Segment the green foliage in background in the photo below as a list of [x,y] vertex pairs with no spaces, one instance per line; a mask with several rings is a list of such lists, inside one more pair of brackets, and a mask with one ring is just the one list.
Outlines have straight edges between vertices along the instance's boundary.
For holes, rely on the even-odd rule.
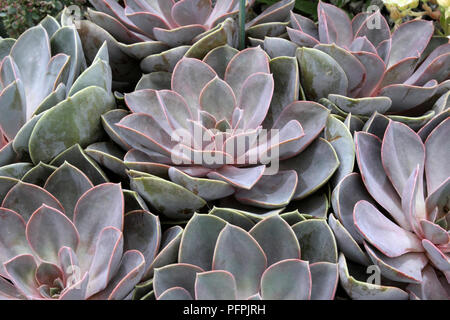
[[390,14],[391,20],[397,25],[409,20],[421,18],[435,21],[436,32],[438,35],[445,36],[450,36],[450,0],[411,0],[407,1],[391,0],[383,0]]
[[0,16],[2,24],[0,27],[1,36],[5,37],[9,36],[10,37],[16,38],[27,29],[35,25],[48,15],[56,16],[65,6],[76,5],[83,9],[87,5],[87,0],[0,0]]

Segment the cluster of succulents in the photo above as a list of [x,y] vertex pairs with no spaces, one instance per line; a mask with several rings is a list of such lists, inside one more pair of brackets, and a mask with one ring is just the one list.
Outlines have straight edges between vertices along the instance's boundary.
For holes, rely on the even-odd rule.
[[123,300],[224,300],[450,299],[450,39],[434,34],[433,23],[419,18],[391,28],[380,11],[359,13],[351,20],[345,11],[320,0],[317,7],[317,22],[293,12],[296,0],[273,1],[259,13],[252,0],[135,0],[131,1],[91,0],[87,18],[77,21],[67,7],[55,17],[49,16],[14,39],[0,39],[0,299]]
[[447,0],[408,0],[404,1],[396,0],[383,0],[383,2],[390,14],[391,19],[397,26],[403,22],[414,18],[426,16],[435,21],[435,24],[437,28],[437,32],[442,35],[450,36],[450,28],[449,24],[450,20],[450,2]]

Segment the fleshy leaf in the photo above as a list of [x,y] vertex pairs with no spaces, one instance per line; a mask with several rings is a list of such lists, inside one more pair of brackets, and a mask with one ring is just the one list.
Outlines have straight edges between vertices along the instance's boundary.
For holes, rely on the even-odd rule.
[[121,231],[113,227],[106,227],[100,233],[97,240],[95,250],[89,270],[90,279],[87,288],[87,295],[91,296],[106,288],[109,282],[119,267],[124,248],[123,245],[124,241],[123,236]]
[[381,140],[374,135],[362,132],[357,132],[355,135],[355,141],[358,165],[361,173],[362,178],[367,190],[374,199],[385,209],[389,212],[396,222],[400,224],[404,229],[408,230],[411,228],[408,220],[403,213],[401,205],[401,200],[386,174],[382,164],[381,153]]
[[124,220],[124,251],[133,250],[137,250],[141,252],[145,258],[146,266],[145,270],[148,271],[158,252],[161,241],[161,228],[159,218],[149,212],[140,210],[137,210],[126,213]]
[[335,186],[348,174],[353,172],[355,161],[355,153],[356,155],[352,134],[343,122],[339,120],[334,117],[329,116],[328,118],[326,127],[324,131],[324,136],[327,141],[330,142],[338,157],[340,164],[332,179],[332,185]]
[[225,74],[224,79],[234,91],[237,101],[240,101],[244,83],[251,75],[259,72],[268,74],[270,72],[269,63],[269,59],[266,53],[260,48],[248,48],[235,55],[228,64]]
[[256,225],[251,219],[242,213],[237,210],[232,209],[228,208],[221,208],[214,206],[212,210],[210,210],[209,214],[220,218],[226,221],[231,224],[239,227],[247,231]]
[[425,149],[421,140],[420,137],[405,125],[398,122],[391,121],[386,130],[384,137],[381,151],[382,153],[382,161],[387,175],[400,196],[402,195],[406,182],[416,166],[419,165],[419,176],[422,176],[423,168],[425,160]]
[[233,111],[237,104],[236,99],[232,90],[230,86],[224,81],[216,77],[207,84],[202,91],[199,98],[200,106],[201,110],[207,111],[212,115],[218,120],[227,119],[225,120],[231,121]]
[[145,263],[143,255],[138,251],[134,250],[130,250],[125,252],[120,263],[120,265],[116,273],[111,280],[105,290],[92,297],[92,299],[107,300],[122,300],[128,296],[141,279],[145,270]]
[[221,180],[227,182],[235,187],[248,190],[252,189],[255,185],[261,178],[265,170],[265,166],[259,166],[247,168],[240,168],[232,166],[225,166],[221,168],[207,174],[208,178],[213,179]]
[[84,300],[86,299],[86,295],[87,287],[89,279],[89,274],[87,273],[86,272],[82,279],[75,283],[71,286],[62,291],[60,296],[59,299],[62,300]]
[[272,75],[261,73],[255,73],[247,78],[243,84],[242,91],[246,93],[241,95],[238,106],[243,110],[242,122],[243,120],[243,129],[253,129],[258,127],[262,123],[266,116],[270,106],[274,88],[274,81]]
[[211,179],[194,178],[173,167],[169,169],[169,176],[172,181],[181,186],[185,188],[207,201],[219,199],[230,195],[234,193],[234,188],[229,184],[225,182]]
[[445,276],[448,282],[450,279],[450,261],[449,256],[445,254],[429,240],[424,239],[423,241],[422,239],[422,244],[426,251],[427,255],[429,259],[437,269],[441,270]]
[[26,108],[25,95],[22,82],[18,79],[12,83],[2,90],[0,97],[0,101],[2,116],[2,120],[0,120],[0,124],[3,130],[3,132],[9,139],[13,139],[19,131],[21,127],[25,124],[26,120]]
[[[44,186],[45,189],[58,199],[64,208],[66,216],[70,219],[72,219],[75,206],[78,200],[85,192],[93,187],[93,185],[87,177],[79,169],[66,162],[53,172],[47,180]],[[65,189],[69,185],[71,185],[71,192],[66,192]]]
[[237,299],[244,299],[254,294],[258,293],[260,285],[260,279],[267,265],[267,259],[263,251],[254,238],[243,230],[237,227],[228,224],[220,233],[217,242],[214,254],[213,264],[212,266],[213,270],[223,270],[228,271],[236,278],[237,292]]
[[373,250],[370,246],[365,243],[364,248],[365,246],[366,251],[374,264],[378,266],[383,276],[394,281],[412,283],[420,283],[422,280],[422,270],[426,265],[428,261],[427,257],[422,253],[407,253],[398,257],[390,258],[377,251]]
[[24,255],[19,255],[8,261],[3,264],[7,272],[9,280],[13,283],[15,287],[29,299],[38,298],[41,296],[38,290],[38,284],[35,278],[35,275],[37,267],[34,257],[32,255],[22,254]]
[[345,227],[344,227],[340,221],[335,218],[333,214],[329,214],[328,223],[333,232],[336,239],[337,245],[339,250],[344,253],[347,258],[362,265],[368,265],[369,263],[367,256]]
[[123,178],[127,177],[126,176],[126,167],[123,161],[124,156],[124,152],[114,144],[110,142],[100,142],[89,145],[85,150],[85,153],[92,158],[99,164],[103,167]]
[[112,99],[109,93],[98,87],[90,87],[80,91],[72,97],[56,106],[44,114],[38,121],[34,129],[30,139],[30,155],[34,163],[41,161],[45,163],[49,162],[62,151],[78,143],[85,146],[96,141],[102,136],[103,132],[100,120],[100,116],[114,107],[116,103]]
[[236,199],[241,203],[269,209],[282,207],[287,205],[294,195],[297,185],[298,177],[297,179],[297,174],[293,169],[288,171],[280,171],[274,175],[263,175],[251,190],[238,190],[235,195]]
[[305,198],[315,192],[327,182],[333,175],[336,171],[339,165],[338,157],[335,151],[329,142],[319,137],[300,154],[295,157],[285,160],[280,163],[280,168],[284,170],[292,169],[296,171],[298,176],[298,180],[297,189],[292,199],[300,200]]
[[267,269],[262,276],[261,281],[261,295],[264,300],[308,300],[311,298],[311,291],[312,285],[311,278],[311,274],[308,262],[296,259],[289,259],[280,261],[274,264]]
[[[88,257],[92,257],[97,240],[102,230],[107,227],[114,227],[119,230],[123,230],[123,216],[124,205],[123,194],[120,185],[116,184],[107,183],[95,187],[86,192],[78,201],[75,207],[73,221],[80,235],[80,241],[77,253],[80,263],[81,270],[88,270],[91,261]],[[104,214],[106,212],[109,214]]]
[[204,206],[207,202],[190,191],[172,182],[153,176],[155,177],[147,177],[135,178],[131,180],[131,188],[136,191],[153,207],[161,213],[173,219],[182,219],[190,217],[197,210]]
[[225,79],[224,78],[227,66],[231,60],[239,51],[234,48],[227,45],[221,46],[216,48],[212,50],[204,57],[203,61],[213,68],[217,74],[221,79]]
[[192,296],[191,296],[187,290],[181,287],[172,287],[161,294],[158,300],[178,300],[176,301],[185,300],[193,300]]
[[304,199],[299,201],[295,201],[295,206],[299,212],[303,213],[302,214],[317,218],[325,218],[327,215],[329,207],[329,202],[326,194],[319,191]]
[[355,300],[407,300],[409,297],[408,293],[396,287],[386,286],[359,281],[349,274],[349,272],[345,258],[345,256],[341,253],[339,257],[339,272],[340,284],[351,298]]
[[202,90],[206,84],[216,77],[216,74],[213,69],[201,61],[191,58],[184,58],[178,62],[174,69],[172,79],[172,89],[184,97],[193,115],[195,115],[197,110],[199,109],[199,98]]
[[158,254],[154,260],[150,268],[144,276],[146,279],[152,277],[154,273],[154,269],[168,265],[177,262],[179,249],[182,236],[184,230],[179,226],[173,226],[165,231],[162,235],[161,242]]
[[[426,152],[425,169],[428,192],[429,195],[436,190],[450,175],[450,168],[447,164],[450,158],[450,153],[449,148],[445,147],[448,143],[447,139],[450,133],[450,118],[447,118],[432,131],[425,142]],[[447,161],[444,163],[441,161]]]
[[36,166],[32,169],[27,172],[22,178],[22,181],[25,182],[43,187],[45,183],[45,182],[48,178],[56,169],[56,167],[49,165],[45,164],[41,162]]
[[411,285],[406,288],[414,293],[417,293],[418,297],[424,300],[448,300],[448,288],[445,288],[446,284],[443,285],[439,280],[432,266],[428,264],[428,266],[424,268],[423,275],[423,279],[421,285]]
[[[275,83],[275,87],[269,112],[263,124],[264,125],[271,120],[274,121],[278,118],[283,109],[299,99],[300,78],[298,66],[298,62],[294,55],[291,57],[279,57],[275,58],[270,61],[270,68],[274,78]],[[271,123],[266,125],[271,128]]]
[[[26,226],[25,222],[21,216],[15,212],[11,210],[3,208],[0,208],[0,217],[2,222],[0,225],[0,261],[5,262],[21,254],[31,254],[25,231]],[[7,276],[2,265],[0,268],[0,274],[3,276]]]
[[[10,189],[3,201],[2,207],[12,210],[20,214],[27,223],[33,213],[44,204],[48,206],[64,212],[64,209],[61,205],[58,200],[45,190],[37,186],[26,183],[20,182]],[[27,199],[27,201],[23,201],[23,199]]]
[[387,112],[391,106],[392,102],[390,98],[386,97],[378,97],[362,98],[354,99],[339,95],[333,94],[328,95],[328,99],[335,104],[342,110],[345,112],[354,114],[358,115],[369,116],[373,114],[374,112],[378,112],[383,114]]
[[423,248],[420,241],[416,235],[398,226],[386,217],[374,206],[367,201],[361,200],[355,205],[354,212],[354,217],[355,225],[359,231],[366,239],[385,255],[392,258],[402,255],[409,252],[423,252]]
[[355,96],[359,91],[365,81],[366,73],[366,69],[359,60],[348,51],[339,47],[334,44],[329,45],[321,44],[314,47],[316,49],[320,50],[324,52],[339,63],[346,75],[348,80],[348,91],[351,96]]
[[87,156],[80,146],[77,144],[69,148],[64,151],[55,158],[54,158],[50,164],[56,167],[62,167],[66,161],[84,173],[89,180],[95,185],[101,184],[109,181],[106,175],[94,160]]
[[[433,25],[431,22],[423,20],[415,20],[401,24],[392,35],[392,46],[389,64],[391,66],[404,59],[413,56],[420,56],[426,47],[433,33]],[[413,37],[416,41],[410,41]]]
[[178,47],[163,52],[158,54],[151,55],[142,60],[140,66],[143,71],[147,73],[160,72],[172,72],[174,69],[176,64],[182,59],[185,54],[189,49],[189,46],[176,46]]
[[[322,23],[329,26],[325,28],[328,32],[327,37],[328,42],[334,42],[341,46],[349,46],[353,38],[352,28],[352,24],[346,12],[339,8],[330,4],[322,2],[319,2],[318,8],[319,24],[319,33],[322,41],[323,32],[321,28]],[[334,28],[336,33],[334,35],[331,31],[332,28]]]

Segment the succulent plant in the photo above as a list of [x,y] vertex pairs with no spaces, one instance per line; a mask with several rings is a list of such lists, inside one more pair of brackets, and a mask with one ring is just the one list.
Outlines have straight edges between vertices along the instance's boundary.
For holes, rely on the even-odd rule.
[[434,29],[432,22],[421,20],[414,20],[400,25],[392,34],[386,21],[379,11],[372,13],[364,12],[356,15],[351,22],[346,12],[330,4],[320,2],[318,6],[319,21],[317,25],[307,18],[291,12],[290,27],[286,27],[291,42],[281,38],[266,37],[264,41],[257,43],[262,45],[272,58],[279,56],[298,56],[302,86],[307,99],[321,102],[338,114],[345,116],[350,113],[366,120],[376,111],[383,114],[409,117],[404,119],[395,119],[407,122],[412,117],[423,116],[415,119],[414,129],[417,129],[437,113],[430,110],[437,98],[448,91],[450,86],[450,45],[445,37],[432,37]]
[[[124,299],[143,275],[145,262],[144,257],[138,250],[124,250],[123,226],[124,222],[124,203],[121,186],[113,184],[102,184],[95,187],[81,171],[69,165],[64,165],[49,177],[44,188],[23,182],[19,182],[12,187],[3,200],[0,211],[2,217],[0,246],[1,258],[1,283],[0,296],[9,299],[76,299],[99,298]],[[67,192],[65,187],[68,182],[72,182],[73,189]]]
[[[418,18],[395,27],[393,33],[380,12],[362,12],[350,20],[345,11],[319,0],[318,23],[292,12],[295,0],[267,1],[266,10],[251,9],[256,0],[126,0],[90,0],[96,10],[89,10],[89,20],[76,20],[67,8],[56,19],[49,16],[16,39],[0,39],[0,299],[236,300],[427,299],[450,299],[450,44],[448,38],[433,36],[433,23]],[[237,16],[239,3],[246,6],[246,24],[239,30]],[[245,33],[247,49],[236,50]]]
[[0,127],[0,149],[1,149],[5,146],[7,145],[8,141],[6,137],[6,136],[1,129]]
[[[360,173],[351,173],[342,180],[333,192],[333,208],[339,220],[330,215],[330,225],[334,230],[340,249],[346,258],[363,265],[375,264],[384,277],[397,283],[399,288],[389,289],[395,297],[408,298],[407,290],[412,298],[429,299],[448,299],[450,290],[450,239],[448,230],[449,224],[449,191],[450,175],[448,163],[450,146],[448,140],[450,125],[449,109],[448,109],[431,121],[417,133],[404,124],[390,120],[380,115],[374,117],[367,133],[362,131],[355,133],[356,154]],[[341,279],[343,286],[352,297],[363,298],[372,295],[381,299],[386,292],[386,288],[373,286],[347,278],[341,272]],[[342,272],[345,272],[345,259],[342,255],[340,260]]]
[[182,227],[174,226],[162,233],[159,218],[150,213],[140,197],[133,192],[121,188],[119,184],[105,183],[94,184],[80,169],[65,161],[59,167],[38,165],[27,172],[21,181],[4,174],[0,168],[0,214],[2,218],[0,237],[0,297],[8,299],[130,299],[136,294],[141,282],[152,277],[154,268],[175,262],[180,242]]
[[[172,90],[140,90],[125,95],[125,102],[132,113],[128,115],[124,110],[116,110],[103,115],[105,129],[114,141],[128,151],[123,160],[124,165],[130,169],[131,185],[157,211],[173,219],[184,219],[211,201],[223,199],[232,195],[242,204],[265,209],[275,209],[285,207],[292,200],[304,199],[324,185],[337,169],[339,161],[333,148],[327,140],[318,137],[327,122],[329,110],[317,103],[295,100],[298,95],[298,76],[295,59],[289,58],[271,61],[261,48],[250,48],[238,53],[235,49],[225,46],[213,50],[203,61],[185,57],[176,65],[172,78]],[[288,84],[282,80],[284,76],[288,77]],[[274,96],[274,88],[279,86],[279,90]]]
[[[188,223],[183,234],[178,255],[178,263],[155,269],[153,282],[154,296],[160,300],[224,300],[246,299],[257,300],[266,299],[275,300],[306,300],[313,299],[328,300],[334,298],[338,279],[336,245],[331,231],[324,220],[318,219],[306,220],[295,224],[291,227],[285,220],[278,215],[271,216],[259,222],[248,231],[225,221],[214,214],[202,215],[196,214]],[[305,243],[305,255],[300,249]]]
[[[48,163],[57,155],[69,147],[78,143],[84,146],[97,141],[103,134],[100,117],[104,113],[116,107],[115,100],[111,92],[111,72],[108,61],[108,51],[105,43],[100,49],[90,67],[86,68],[80,40],[76,28],[69,26],[63,18],[61,24],[53,18],[47,17],[39,25],[28,30],[12,45],[10,50],[4,58],[0,68],[3,90],[0,94],[0,111],[2,115],[0,118],[3,140],[9,141],[13,151],[20,155],[27,154],[36,165],[41,161]],[[57,53],[52,59],[51,53]],[[10,151],[2,149],[1,153]],[[4,39],[2,44],[9,39]]]
[[[184,56],[201,59],[212,49],[227,44],[233,47],[238,47],[238,26],[234,18],[238,16],[240,0],[222,0],[214,2],[207,0],[162,1],[156,0],[147,1],[137,0],[125,2],[125,8],[113,0],[90,0],[96,10],[89,10],[89,20],[80,21],[80,33],[88,60],[94,56],[99,47],[94,44],[107,41],[111,54],[111,65],[113,66],[114,88],[126,92],[130,87],[130,81],[134,86],[143,72],[147,74],[165,72],[171,73],[177,62]],[[250,36],[278,35],[285,32],[286,25],[285,21],[289,18],[289,13],[294,6],[294,0],[284,0],[275,4],[246,24]],[[249,0],[245,2],[247,10],[253,5],[254,0]]]

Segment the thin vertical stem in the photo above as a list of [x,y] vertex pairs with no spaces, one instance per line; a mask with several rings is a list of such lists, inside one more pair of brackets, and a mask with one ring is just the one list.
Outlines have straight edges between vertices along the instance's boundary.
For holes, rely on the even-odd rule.
[[241,50],[245,49],[245,18],[246,20],[245,14],[246,8],[245,3],[246,5],[246,0],[240,0],[239,19],[239,25],[240,29],[239,36],[239,49]]

